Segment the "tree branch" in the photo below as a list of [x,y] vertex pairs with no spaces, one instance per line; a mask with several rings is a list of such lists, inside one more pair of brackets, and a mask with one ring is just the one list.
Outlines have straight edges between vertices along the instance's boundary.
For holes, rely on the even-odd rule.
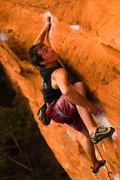
[[31,172],[31,168],[30,168],[23,164],[17,161],[12,158],[7,154],[3,156],[7,157],[6,158],[15,163],[26,169]]

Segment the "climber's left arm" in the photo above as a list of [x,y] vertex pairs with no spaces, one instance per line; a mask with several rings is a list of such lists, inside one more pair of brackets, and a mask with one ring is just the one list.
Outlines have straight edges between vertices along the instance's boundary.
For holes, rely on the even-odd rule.
[[49,28],[51,24],[50,20],[48,19],[50,19],[49,15],[46,19],[45,23],[43,28],[36,39],[34,43],[34,45],[40,42],[40,41],[44,42],[45,37],[46,33],[48,33]]

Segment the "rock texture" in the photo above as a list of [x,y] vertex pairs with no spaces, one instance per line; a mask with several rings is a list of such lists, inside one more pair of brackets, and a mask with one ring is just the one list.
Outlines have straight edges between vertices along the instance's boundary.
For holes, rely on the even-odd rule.
[[[98,146],[104,158],[107,162],[108,167],[113,174],[115,180],[119,180],[120,174],[120,154],[119,150],[120,146],[120,127],[119,123],[120,119],[120,43],[120,27],[119,23],[120,1],[104,0],[77,0],[69,1],[65,0],[61,1],[57,0],[38,0],[25,1],[8,0],[2,0],[0,8],[0,32],[1,30],[0,36],[2,40],[0,42],[0,61],[15,88],[20,88],[23,93],[28,99],[33,113],[41,132],[60,163],[69,175],[72,180],[91,180],[95,179],[89,167],[91,164],[83,148],[84,140],[82,135],[69,127],[70,126],[57,124],[52,121],[48,127],[43,126],[39,121],[36,115],[38,107],[42,104],[43,100],[41,90],[40,78],[38,69],[34,67],[27,61],[27,52],[42,28],[45,18],[49,11],[52,17],[52,26],[49,37],[49,43],[60,56],[60,60],[69,73],[71,82],[83,80],[87,86],[90,100],[100,105],[102,109],[102,114],[94,119],[100,125],[107,126],[112,125],[117,129],[113,136],[100,142]],[[107,175],[105,168],[101,168],[98,174],[99,179],[103,180]],[[96,151],[98,158],[100,157],[97,151]],[[8,46],[3,42],[4,40],[8,45]],[[12,49],[16,54],[16,55],[11,51]]]

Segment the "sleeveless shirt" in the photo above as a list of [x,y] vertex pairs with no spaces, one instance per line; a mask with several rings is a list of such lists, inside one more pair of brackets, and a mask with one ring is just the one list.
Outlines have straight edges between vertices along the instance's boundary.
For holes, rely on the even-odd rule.
[[42,89],[44,100],[46,103],[51,104],[54,100],[59,98],[62,94],[60,90],[58,89],[53,89],[51,85],[51,74],[57,69],[62,67],[55,67],[47,68],[41,67],[43,68],[39,68],[41,77],[41,81]]

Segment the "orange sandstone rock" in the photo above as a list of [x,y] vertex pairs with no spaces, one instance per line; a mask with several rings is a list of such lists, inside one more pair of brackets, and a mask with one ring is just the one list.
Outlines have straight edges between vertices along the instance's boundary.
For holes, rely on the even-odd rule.
[[[120,126],[119,124],[120,118],[120,41],[119,9],[120,5],[119,0],[114,1],[102,0],[75,0],[71,1],[45,0],[35,0],[19,2],[12,0],[7,1],[3,0],[0,7],[0,20],[1,32],[4,32],[10,38],[7,42],[9,46],[14,52],[18,53],[23,61],[19,60],[4,42],[0,41],[0,61],[4,67],[5,70],[15,87],[18,86],[26,97],[28,98],[30,105],[41,132],[58,160],[69,175],[72,180],[93,180],[94,178],[89,167],[91,164],[83,148],[84,140],[82,135],[66,125],[61,125],[53,122],[47,127],[43,126],[39,121],[36,114],[39,106],[43,103],[43,99],[41,91],[41,87],[39,71],[28,62],[23,59],[27,59],[27,52],[42,28],[45,19],[46,13],[50,12],[52,16],[52,27],[49,36],[49,43],[60,56],[60,60],[67,70],[69,74],[71,82],[83,80],[85,83],[89,91],[89,97],[93,102],[98,103],[102,109],[102,114],[94,119],[100,125],[108,126],[111,125],[116,128],[116,133],[114,133],[113,137],[104,140],[98,145],[109,168],[113,173],[115,180],[118,180],[120,176],[120,154],[119,150],[120,146]],[[106,170],[102,167],[98,174],[99,179],[102,180],[106,178]],[[99,159],[99,157],[97,150],[96,153]]]

